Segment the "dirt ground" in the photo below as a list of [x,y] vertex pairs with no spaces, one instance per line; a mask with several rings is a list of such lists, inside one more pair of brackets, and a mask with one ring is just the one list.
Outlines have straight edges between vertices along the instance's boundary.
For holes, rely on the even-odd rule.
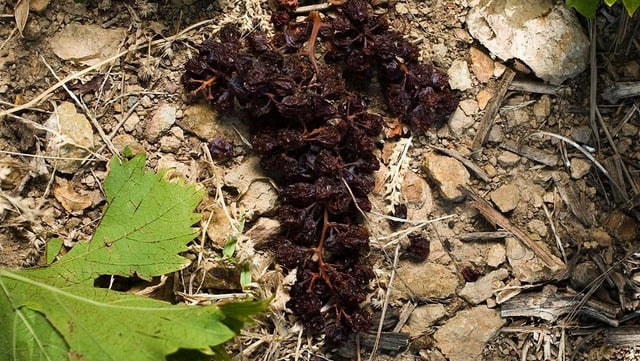
[[[424,133],[409,130],[381,140],[379,155],[383,162],[372,197],[373,211],[368,216],[373,248],[369,258],[377,273],[368,305],[392,324],[382,332],[381,352],[373,359],[430,360],[637,360],[639,328],[635,328],[640,292],[638,238],[640,170],[640,114],[633,96],[609,104],[600,94],[615,83],[639,81],[640,71],[637,16],[631,19],[618,7],[597,13],[597,91],[590,95],[592,80],[589,70],[557,87],[543,84],[517,62],[495,60],[491,77],[482,83],[472,72],[473,87],[458,93],[461,101],[458,115],[469,124],[455,131],[446,127]],[[180,82],[186,60],[197,52],[196,46],[229,21],[241,21],[247,32],[253,26],[267,26],[272,5],[264,1],[229,1],[168,0],[164,2],[88,0],[84,4],[63,0],[34,5],[21,36],[12,17],[15,0],[0,4],[0,241],[0,266],[23,267],[39,265],[47,239],[57,235],[70,247],[78,240],[88,239],[99,222],[105,199],[101,191],[108,158],[128,146],[134,153],[145,152],[151,169],[174,168],[174,174],[204,185],[210,191],[200,208],[207,237],[192,248],[194,255],[211,256],[218,253],[231,230],[228,217],[247,220],[238,248],[239,257],[252,261],[254,283],[244,291],[261,296],[275,295],[271,310],[229,347],[240,358],[261,360],[328,359],[368,357],[377,330],[336,352],[324,349],[318,336],[308,336],[285,309],[288,278],[275,266],[269,252],[253,249],[273,231],[269,220],[278,194],[260,172],[247,142],[252,133],[241,117],[218,114],[204,104],[192,104]],[[466,32],[467,1],[384,1],[378,11],[387,13],[393,27],[403,31],[420,49],[422,60],[445,70],[457,59],[469,60],[471,47],[489,53]],[[56,137],[47,130],[47,119],[66,101],[89,120],[92,136],[86,153],[54,153]],[[215,264],[207,268],[206,286],[197,292],[181,281],[174,285],[183,299],[201,301],[208,295],[240,294],[237,268]],[[69,38],[59,38],[65,27],[92,25],[115,31],[95,38],[114,37],[113,50],[94,49],[83,55],[69,43],[91,49],[91,35],[84,26]],[[419,232],[431,239],[428,261],[416,264],[402,257],[409,232]],[[211,161],[205,144],[218,135],[231,139],[235,146],[233,160],[222,164]],[[407,203],[409,223],[392,230],[386,218],[391,201]],[[487,141],[475,150],[473,142],[494,102],[500,107]],[[513,69],[516,83],[535,86],[523,88],[504,82]],[[90,71],[72,75],[117,53],[121,53]],[[599,115],[590,111],[590,97],[595,95]],[[382,101],[370,94],[382,115],[386,114]],[[462,185],[474,194],[455,194]],[[70,76],[65,88],[56,82]],[[459,355],[462,343],[469,358]],[[83,162],[56,158],[86,158]],[[396,336],[400,346],[389,345]]]

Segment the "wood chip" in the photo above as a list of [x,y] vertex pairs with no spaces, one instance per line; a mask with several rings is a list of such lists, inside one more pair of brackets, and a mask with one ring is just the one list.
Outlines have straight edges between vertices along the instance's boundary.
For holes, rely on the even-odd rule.
[[501,231],[497,231],[493,232],[475,232],[459,235],[458,239],[463,242],[480,241],[489,241],[498,240],[513,236],[513,234],[509,232]]
[[507,68],[499,84],[496,96],[492,98],[486,109],[485,113],[482,119],[477,132],[473,140],[472,146],[472,150],[475,154],[483,145],[487,139],[494,122],[496,116],[508,89],[515,76],[515,72]]
[[551,153],[535,148],[529,146],[524,144],[519,145],[512,141],[506,141],[500,144],[501,148],[508,150],[519,155],[537,162],[549,166],[556,166],[559,160],[559,156],[555,154]]
[[554,184],[561,198],[568,207],[572,214],[586,227],[591,227],[595,221],[593,215],[587,212],[588,208],[584,203],[585,202],[578,191],[575,186],[575,182],[571,181],[562,181],[562,176],[558,173],[554,173],[553,177]]

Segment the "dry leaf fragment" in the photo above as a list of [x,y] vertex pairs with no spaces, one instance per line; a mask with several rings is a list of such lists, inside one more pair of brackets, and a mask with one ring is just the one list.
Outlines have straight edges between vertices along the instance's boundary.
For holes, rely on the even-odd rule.
[[77,193],[69,183],[68,181],[62,178],[57,178],[56,183],[53,189],[53,195],[61,204],[64,209],[70,213],[83,210],[89,207],[92,204],[91,195],[84,195]]
[[28,18],[29,12],[29,0],[19,0],[15,6],[14,13],[17,28],[21,36],[23,36],[23,30],[26,24]]

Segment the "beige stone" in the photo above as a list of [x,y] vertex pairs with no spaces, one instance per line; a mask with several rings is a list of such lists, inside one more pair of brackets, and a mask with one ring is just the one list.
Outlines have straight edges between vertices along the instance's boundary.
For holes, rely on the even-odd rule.
[[489,81],[493,75],[494,69],[494,61],[486,54],[480,50],[472,46],[469,51],[471,59],[471,70],[479,81],[482,83],[485,83]]

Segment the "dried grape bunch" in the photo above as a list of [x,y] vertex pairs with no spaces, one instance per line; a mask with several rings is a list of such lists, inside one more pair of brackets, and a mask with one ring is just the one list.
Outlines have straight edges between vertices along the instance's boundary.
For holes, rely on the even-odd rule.
[[320,33],[328,50],[326,57],[327,62],[342,62],[346,72],[357,81],[370,79],[374,74],[378,75],[390,112],[396,115],[401,115],[406,123],[425,130],[433,126],[440,127],[457,106],[458,101],[448,86],[448,78],[446,74],[430,65],[418,63],[418,51],[416,47],[403,38],[402,34],[390,29],[385,17],[374,15],[372,7],[367,0],[349,0],[339,7],[337,16],[329,18]]
[[[367,101],[362,95],[348,90],[348,86],[376,72],[384,82],[387,95],[394,91],[399,94],[389,99],[390,109],[420,114],[412,123],[424,127],[437,123],[449,114],[434,114],[444,109],[449,112],[456,99],[445,89],[446,77],[432,68],[418,64],[414,49],[397,33],[388,30],[385,18],[371,15],[371,6],[364,0],[348,0],[336,7],[338,14],[336,18],[322,20],[318,12],[312,12],[305,21],[296,21],[288,6],[272,15],[275,33],[271,38],[259,30],[243,36],[232,26],[225,26],[216,37],[204,41],[199,47],[199,53],[186,63],[182,81],[192,97],[205,97],[218,111],[230,111],[240,106],[246,109],[255,132],[252,141],[253,150],[261,157],[260,166],[278,183],[280,207],[276,211],[282,232],[269,243],[278,263],[287,270],[297,269],[296,282],[291,288],[288,306],[310,331],[324,330],[326,344],[339,345],[352,333],[368,329],[371,322],[369,313],[362,307],[375,273],[363,258],[369,251],[369,233],[360,222],[360,211],[372,210],[368,195],[374,188],[373,172],[380,167],[374,151],[383,126],[382,116],[367,111]],[[226,155],[228,147],[218,140],[211,143],[212,154]],[[328,48],[324,61],[315,59],[318,38]],[[381,74],[381,69],[396,64],[401,73],[393,78]],[[406,99],[406,109],[399,107],[397,97]],[[348,84],[343,77],[345,72],[354,74]],[[451,97],[441,104],[433,100]],[[421,103],[427,97],[432,103]]]

